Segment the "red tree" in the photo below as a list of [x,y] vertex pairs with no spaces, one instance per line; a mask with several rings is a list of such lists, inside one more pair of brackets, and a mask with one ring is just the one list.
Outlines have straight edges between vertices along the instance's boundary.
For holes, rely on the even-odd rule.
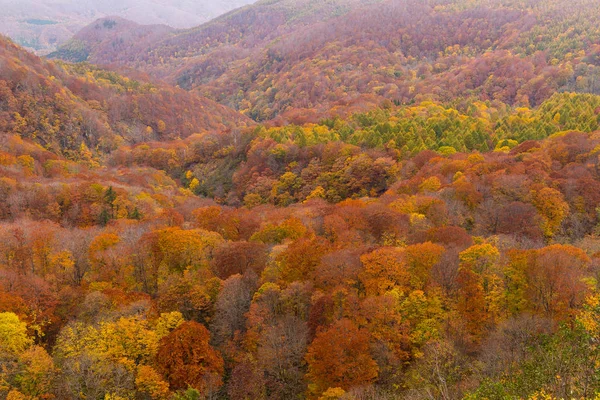
[[315,385],[314,391],[319,394],[328,389],[338,387],[345,390],[357,386],[372,382],[378,377],[378,367],[370,353],[368,332],[358,327],[350,320],[344,319],[338,321],[328,329],[318,333],[315,339],[309,347],[305,358],[309,366],[308,377]]
[[209,345],[210,334],[203,325],[192,321],[184,323],[161,340],[157,356],[158,368],[169,382],[172,389],[184,389],[188,387],[192,387],[203,392],[211,388],[220,387],[222,383],[222,375],[224,371],[224,363],[220,354]]

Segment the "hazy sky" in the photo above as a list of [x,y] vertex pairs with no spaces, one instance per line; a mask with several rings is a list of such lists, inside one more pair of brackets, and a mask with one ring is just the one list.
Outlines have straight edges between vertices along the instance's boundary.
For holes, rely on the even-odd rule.
[[2,12],[0,19],[25,18],[46,18],[53,21],[78,20],[83,18],[100,17],[112,14],[135,20],[142,23],[167,23],[176,27],[189,27],[215,17],[232,9],[254,2],[256,0],[0,0],[0,5]]
[[187,28],[199,25],[233,9],[255,2],[257,0],[0,0],[0,33],[7,35],[20,44],[30,48],[41,54],[51,51],[69,39],[78,31],[95,20],[110,15],[116,15],[143,24],[164,24],[177,28]]

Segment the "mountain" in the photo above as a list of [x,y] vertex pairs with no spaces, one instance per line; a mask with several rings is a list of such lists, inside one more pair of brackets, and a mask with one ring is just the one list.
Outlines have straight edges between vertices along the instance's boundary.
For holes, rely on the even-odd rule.
[[64,399],[377,400],[600,399],[600,94],[600,10],[594,0],[263,0],[191,29],[176,29],[160,23],[145,25],[113,15],[95,21],[49,58],[41,58],[0,36],[0,400]]
[[16,42],[40,54],[47,54],[68,40],[78,31],[98,18],[109,16],[119,16],[143,24],[162,24],[178,28],[189,28],[203,23],[231,10],[253,2],[253,0],[93,0],[0,0],[0,7],[3,11],[0,15],[0,33],[9,36]]
[[[139,51],[114,52],[113,45],[131,49],[129,33],[117,33],[99,45],[85,44],[91,51],[82,58],[95,63],[107,63],[139,69],[186,89],[196,91],[221,103],[237,109],[256,120],[305,121],[316,120],[338,109],[365,110],[386,100],[402,104],[425,99],[448,101],[458,97],[475,96],[483,100],[499,100],[512,105],[536,106],[558,90],[600,93],[597,62],[600,12],[594,0],[509,1],[497,0],[460,1],[456,0],[401,1],[397,0],[365,1],[343,0],[320,1],[302,0],[263,1],[230,13],[196,28],[160,35],[148,45],[138,46]],[[76,43],[80,48],[86,40],[83,34]]]
[[74,65],[50,62],[39,58],[4,38],[0,38],[0,131],[4,134],[15,134],[38,143],[57,154],[73,155],[79,152],[84,144],[94,152],[107,153],[120,145],[142,141],[184,138],[195,133],[224,130],[247,125],[249,120],[235,111],[189,92],[171,87],[163,83],[154,83],[148,78],[136,72],[126,76],[85,64]]

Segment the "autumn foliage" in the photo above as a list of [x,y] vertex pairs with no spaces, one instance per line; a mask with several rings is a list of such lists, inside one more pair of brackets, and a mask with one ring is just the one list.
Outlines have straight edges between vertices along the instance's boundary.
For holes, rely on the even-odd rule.
[[184,389],[191,387],[203,392],[207,389],[216,390],[222,385],[223,361],[221,355],[212,348],[209,343],[210,336],[208,330],[203,326],[195,322],[191,321],[182,324],[162,339],[159,344],[157,355],[157,366],[173,389]]
[[[112,36],[84,50],[92,61],[104,56],[118,64],[109,68],[42,60],[0,38],[0,399],[232,399],[426,399],[593,398],[600,394],[597,368],[600,357],[600,98],[597,94],[598,41],[597,4],[592,0],[562,1],[342,1],[285,1],[256,3],[189,32],[170,31],[168,38],[148,27],[130,54],[121,53]],[[124,74],[111,70],[128,63],[182,86],[178,89],[131,70]],[[205,93],[262,123],[186,90]]]
[[306,358],[308,365],[308,378],[313,382],[309,387],[317,396],[327,389],[339,387],[345,389],[370,383],[376,379],[378,374],[378,366],[371,356],[369,349],[369,336],[367,332],[359,328],[349,320],[343,319],[338,321],[332,326],[318,333],[307,351]]

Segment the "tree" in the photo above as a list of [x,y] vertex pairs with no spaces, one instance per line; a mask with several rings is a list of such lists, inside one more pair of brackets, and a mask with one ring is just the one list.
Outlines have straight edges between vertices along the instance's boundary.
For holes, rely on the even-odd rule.
[[316,237],[311,239],[303,238],[298,239],[289,245],[284,251],[277,255],[276,261],[281,270],[281,279],[286,282],[290,283],[295,281],[314,280],[315,275],[314,273],[322,258],[326,253],[329,247],[327,241],[319,237]]
[[105,360],[124,366],[127,370],[133,372],[139,365],[148,364],[154,359],[158,346],[158,338],[155,332],[151,329],[147,320],[139,316],[122,317],[114,321],[104,321],[97,326],[87,325],[81,323],[73,324],[64,328],[60,334],[54,351],[58,358],[66,362],[70,362],[77,357],[89,355],[94,361]]
[[19,360],[22,367],[16,378],[18,384],[22,393],[33,398],[43,397],[48,395],[52,390],[53,379],[56,372],[53,360],[43,347],[33,346],[20,355]]
[[121,238],[115,234],[108,233],[99,235],[90,243],[89,250],[89,259],[91,266],[91,271],[86,278],[91,281],[116,281],[116,275],[123,269],[120,264],[119,259],[120,253],[117,246],[121,242]]
[[444,341],[435,341],[428,344],[423,350],[423,355],[411,368],[407,373],[409,385],[424,396],[430,398],[448,400],[461,398],[464,393],[464,378],[471,373],[468,362],[457,350],[451,343]]
[[213,336],[213,342],[218,346],[224,344],[229,340],[233,339],[236,334],[243,332],[246,326],[246,320],[245,315],[248,311],[251,303],[256,286],[255,277],[249,276],[233,275],[224,282],[222,291],[220,292],[215,305],[215,315],[211,322],[210,328]]
[[102,358],[84,351],[84,352],[67,360],[59,360],[58,365],[60,371],[59,380],[55,380],[57,398],[78,398],[82,397],[87,398],[102,399],[119,396],[122,398],[132,398],[135,394],[135,389],[134,374],[121,364],[117,363],[105,358]]
[[237,363],[231,372],[231,376],[227,384],[227,394],[231,400],[263,400],[267,399],[263,372],[255,363],[248,360],[249,361],[242,361]]
[[358,274],[362,269],[362,265],[360,259],[362,248],[353,248],[349,249],[345,249],[328,253],[321,258],[321,261],[315,272],[315,280],[317,285],[322,288],[332,289],[340,285],[352,285],[358,283]]
[[251,241],[258,241],[266,244],[273,243],[278,244],[287,239],[297,239],[305,235],[307,229],[298,218],[289,218],[279,224],[269,223],[264,226],[260,231],[255,233],[251,238]]
[[544,188],[539,191],[532,193],[533,203],[542,217],[543,218],[542,229],[547,238],[552,238],[559,229],[562,222],[569,212],[569,205],[565,202],[563,194],[557,190],[552,188]]
[[158,369],[168,381],[172,389],[177,390],[192,387],[204,393],[217,389],[222,385],[222,377],[224,370],[224,363],[220,354],[209,345],[210,334],[204,326],[196,322],[189,321],[184,323],[161,340],[156,358]]
[[0,351],[15,355],[21,354],[23,352],[32,344],[32,339],[28,336],[26,323],[21,321],[17,315],[11,312],[0,313]]
[[173,399],[174,400],[202,400],[203,396],[202,396],[201,392],[191,387],[184,391],[183,390],[178,392],[174,394]]
[[95,346],[99,354],[123,364],[127,367],[132,370],[135,366],[143,364],[149,364],[156,354],[158,345],[158,339],[155,332],[149,328],[148,321],[139,317],[122,317],[113,322],[105,322],[101,324],[97,334]]
[[296,316],[287,315],[275,322],[264,327],[260,334],[257,351],[257,361],[264,373],[264,383],[268,398],[274,400],[278,399],[282,400],[301,397],[306,388],[305,375],[305,364],[303,359],[306,351],[308,336],[308,329],[305,322]]
[[487,320],[487,316],[484,290],[481,283],[481,278],[477,273],[466,267],[460,267],[458,272],[457,281],[459,289],[457,309],[461,318],[459,322],[463,324],[467,334],[467,340],[474,343],[479,343],[485,330]]
[[203,271],[193,271],[184,273],[182,277],[176,274],[172,274],[163,282],[159,285],[157,304],[160,310],[166,312],[177,311],[181,313],[185,319],[206,323],[213,318],[215,302],[222,287],[222,282],[217,278],[207,278]]
[[406,259],[404,250],[399,248],[385,247],[361,256],[361,260],[364,265],[364,271],[359,274],[359,278],[363,283],[365,290],[367,296],[378,296],[397,287],[401,289],[407,288],[411,278],[406,263]]
[[346,395],[346,391],[341,388],[337,387],[338,388],[330,388],[325,391],[318,400],[337,400],[341,399]]
[[169,390],[169,386],[155,369],[149,366],[140,366],[138,370],[135,382],[137,390],[142,393],[145,393],[151,400],[164,400],[168,399],[170,394]]
[[411,337],[410,321],[401,313],[400,300],[403,296],[397,289],[380,296],[368,297],[361,302],[358,320],[370,334],[371,352],[379,367],[378,382],[383,385],[390,385],[399,384],[402,380],[403,368],[411,357],[411,341],[416,335]]
[[575,247],[566,245],[553,245],[538,250],[534,263],[529,263],[526,271],[527,281],[527,295],[535,311],[554,318],[564,318],[580,306],[589,290],[583,279],[590,262],[589,258],[584,251]]
[[226,242],[221,245],[215,250],[212,262],[212,269],[216,276],[222,279],[226,279],[235,274],[243,274],[250,269],[259,275],[266,265],[267,259],[267,255],[266,246],[260,243],[250,242]]
[[318,396],[329,388],[341,388],[345,390],[357,386],[371,383],[378,377],[378,367],[370,352],[369,345],[369,335],[365,330],[360,328],[348,319],[342,319],[333,324],[330,328],[320,331],[308,348],[305,358],[308,364],[308,372],[307,376],[311,384],[309,388],[312,393]]
[[488,243],[478,244],[470,247],[459,254],[460,264],[461,268],[466,268],[479,274],[483,274],[495,265],[500,256],[499,250],[494,246]]
[[162,266],[169,272],[182,272],[189,268],[196,269],[202,267],[208,267],[208,262],[211,258],[213,249],[223,242],[223,238],[217,233],[200,229],[190,230],[185,230],[178,228],[168,228],[151,233],[151,237],[146,238],[151,244],[151,262],[154,266],[154,270],[158,271]]
[[440,262],[442,256],[445,251],[445,247],[429,242],[408,246],[405,251],[407,259],[408,267],[410,274],[411,288],[421,290],[429,283],[431,270],[436,264]]

